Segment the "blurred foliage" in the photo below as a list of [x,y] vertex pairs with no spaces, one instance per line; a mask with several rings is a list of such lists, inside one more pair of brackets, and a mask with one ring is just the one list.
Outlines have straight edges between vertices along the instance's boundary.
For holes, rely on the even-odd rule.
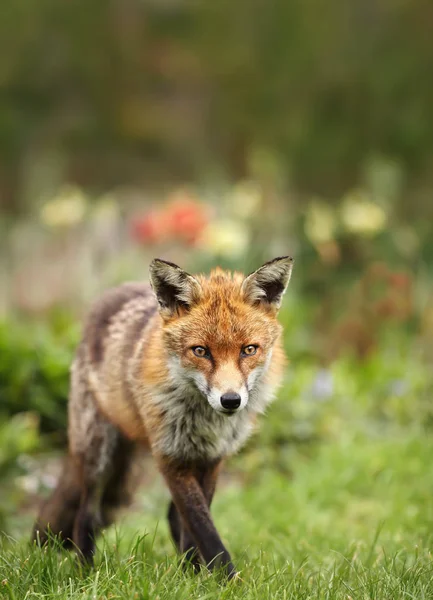
[[[313,195],[300,204],[296,194],[278,183],[278,177],[274,172],[273,179],[246,179],[230,184],[221,180],[218,184],[168,186],[164,193],[147,193],[143,190],[113,190],[110,194],[94,195],[76,186],[62,186],[44,203],[33,217],[16,220],[13,224],[0,223],[0,314],[17,310],[40,314],[57,307],[86,305],[102,289],[128,279],[146,279],[149,261],[156,256],[177,262],[189,270],[206,271],[215,265],[249,272],[274,256],[292,254],[296,261],[294,282],[305,298],[320,295],[324,304],[345,294],[342,290],[355,285],[368,269],[384,267],[384,284],[401,297],[406,289],[406,303],[412,304],[420,289],[427,290],[433,260],[430,221],[415,211],[409,220],[400,215],[396,207],[403,194],[399,173],[384,160],[370,164],[368,176],[360,186],[348,189],[338,198]],[[362,296],[370,283],[359,285]],[[373,287],[380,287],[380,272]]]
[[427,202],[432,170],[433,124],[432,36],[433,7],[429,0],[373,0],[293,2],[263,2],[209,3],[184,0],[126,0],[62,3],[51,0],[22,2],[3,0],[0,10],[0,203],[9,210],[25,209],[66,180],[97,191],[123,184],[147,185],[151,181],[212,179],[224,172],[228,180],[273,176],[277,163],[281,179],[303,193],[321,193],[333,199],[360,181],[375,157],[390,157],[400,170],[405,194],[398,201],[399,214],[407,216],[414,210],[432,216],[432,204]]
[[69,370],[74,348],[78,338],[79,330],[76,323],[64,313],[54,313],[40,324],[26,320],[13,319],[0,323],[0,477],[2,483],[2,493],[0,497],[0,532],[5,513],[13,511],[26,496],[26,490],[20,484],[20,478],[28,474],[23,457],[47,446],[62,444],[66,442],[67,403],[69,380]]
[[66,321],[64,315],[60,318],[55,316],[51,320],[39,324],[11,320],[0,324],[0,415],[4,418],[20,413],[32,413],[40,419],[40,430],[45,433],[59,432],[64,440],[66,421],[66,407],[69,385],[68,376],[74,346],[78,340],[78,332],[76,324]]
[[19,465],[23,455],[34,451],[40,448],[40,442],[38,426],[38,417],[36,413],[25,412],[9,416],[7,420],[0,421],[0,479],[2,482],[2,492],[0,496],[0,535],[4,528],[4,516],[8,513],[13,512],[18,502],[22,499],[24,491],[17,485],[15,478],[23,473],[23,468]]
[[341,358],[324,370],[313,361],[294,362],[286,375],[286,382],[278,394],[278,399],[263,419],[258,434],[252,438],[247,449],[237,460],[236,465],[249,477],[255,477],[271,465],[285,471],[293,465],[296,457],[314,456],[319,446],[326,442],[334,442],[346,435],[352,438],[366,436],[374,439],[396,435],[402,430],[431,430],[433,425],[433,408],[430,400],[433,390],[433,378],[430,365],[420,351],[416,351],[408,339],[395,338],[390,342],[382,344],[380,351],[372,354],[362,363],[353,358]]

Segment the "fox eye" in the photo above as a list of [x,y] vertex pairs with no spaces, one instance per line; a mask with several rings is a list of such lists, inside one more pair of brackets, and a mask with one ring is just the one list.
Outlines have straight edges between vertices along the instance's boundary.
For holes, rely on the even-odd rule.
[[258,346],[254,345],[248,345],[242,348],[241,354],[244,356],[251,356],[255,354],[256,354]]
[[198,357],[209,357],[210,355],[209,351],[204,347],[200,346],[195,346],[191,348],[194,354]]

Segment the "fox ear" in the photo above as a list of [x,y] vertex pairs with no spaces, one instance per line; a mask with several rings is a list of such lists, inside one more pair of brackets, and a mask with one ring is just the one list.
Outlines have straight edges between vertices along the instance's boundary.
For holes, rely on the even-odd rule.
[[200,284],[195,278],[184,271],[178,266],[173,263],[159,259],[154,259],[150,265],[150,283],[156,295],[162,315],[171,316],[180,308],[187,309],[199,299],[201,288]]
[[293,264],[293,259],[287,256],[285,257],[279,257],[265,264],[246,278],[243,283],[242,288],[246,301],[255,304],[263,303],[277,310],[281,304],[282,297],[288,285],[291,275]]

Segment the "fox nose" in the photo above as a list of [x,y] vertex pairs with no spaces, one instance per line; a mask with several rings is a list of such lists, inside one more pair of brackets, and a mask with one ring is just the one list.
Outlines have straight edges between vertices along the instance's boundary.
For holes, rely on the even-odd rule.
[[230,392],[223,394],[220,399],[222,407],[228,410],[234,410],[238,408],[240,406],[241,402],[241,398],[239,394],[233,392]]

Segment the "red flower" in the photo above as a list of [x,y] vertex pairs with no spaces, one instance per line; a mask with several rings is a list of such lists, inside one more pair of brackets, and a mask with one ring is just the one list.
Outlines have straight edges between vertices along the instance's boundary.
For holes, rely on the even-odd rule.
[[166,236],[166,228],[160,212],[155,209],[140,217],[136,217],[132,222],[131,227],[131,232],[134,239],[140,243],[151,244],[160,242]]
[[167,228],[171,235],[189,244],[194,244],[198,239],[202,233],[208,222],[208,211],[206,206],[187,197],[176,199],[167,205],[163,215]]
[[180,192],[173,196],[171,201],[161,209],[153,209],[142,216],[136,217],[131,224],[131,233],[134,239],[140,243],[147,244],[156,244],[168,239],[180,241],[187,244],[194,244],[200,237],[209,220],[208,207],[196,200],[186,192]]

